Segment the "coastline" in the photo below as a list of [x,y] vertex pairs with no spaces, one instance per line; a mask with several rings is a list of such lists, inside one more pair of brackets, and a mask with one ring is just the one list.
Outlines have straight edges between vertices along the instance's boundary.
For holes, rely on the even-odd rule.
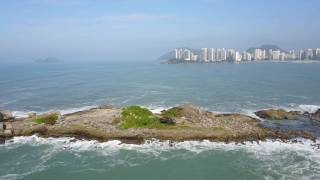
[[209,62],[203,61],[197,61],[173,59],[168,59],[170,60],[164,60],[159,63],[162,64],[239,64],[258,63],[292,63],[303,64],[316,63],[320,63],[320,60],[260,60],[242,61],[226,61],[228,60],[222,61],[207,61]]

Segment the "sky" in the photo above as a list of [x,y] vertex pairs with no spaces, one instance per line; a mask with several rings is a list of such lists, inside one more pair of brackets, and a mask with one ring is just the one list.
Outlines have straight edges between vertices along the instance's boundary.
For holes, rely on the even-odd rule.
[[199,48],[203,47],[226,48],[235,48],[241,50],[266,44],[276,44],[284,49],[311,48],[320,47],[320,0],[314,0],[171,0],[0,0],[0,61],[32,61],[39,58],[54,57],[68,61],[122,61],[155,60],[160,56],[176,47],[182,47]]

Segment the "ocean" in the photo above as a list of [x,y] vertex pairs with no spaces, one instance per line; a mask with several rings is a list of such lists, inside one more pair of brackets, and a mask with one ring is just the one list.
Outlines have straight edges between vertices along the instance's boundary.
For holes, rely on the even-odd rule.
[[[102,105],[113,105],[119,107],[130,105],[140,105],[146,107],[155,112],[181,104],[193,104],[214,112],[237,112],[254,116],[253,111],[268,108],[280,108],[312,112],[320,108],[320,63],[307,61],[303,62],[268,62],[236,64],[160,64],[156,62],[106,62],[54,63],[0,63],[0,109],[7,109],[13,111],[15,116],[20,117],[26,116],[28,112],[44,113],[50,111],[59,111],[63,114],[79,111]],[[149,141],[142,145],[122,144],[117,141],[101,143],[94,141],[75,141],[71,138],[52,138],[46,139],[35,136],[29,137],[17,137],[0,146],[0,179],[140,179],[296,179],[320,179],[320,151],[319,147],[320,139],[314,142],[303,139],[299,139],[298,143],[286,143],[278,141],[269,141],[257,143],[248,142],[243,144],[188,141],[171,144],[167,142],[160,142],[156,139]],[[311,128],[312,124],[295,122],[291,124],[286,124],[286,127],[300,129]]]

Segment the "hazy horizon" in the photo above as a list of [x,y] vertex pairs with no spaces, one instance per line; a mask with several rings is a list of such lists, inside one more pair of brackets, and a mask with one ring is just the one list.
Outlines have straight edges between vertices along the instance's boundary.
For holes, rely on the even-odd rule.
[[275,44],[286,50],[292,49],[320,47],[320,37],[318,31],[320,27],[320,21],[316,20],[320,17],[319,9],[320,1],[314,0],[303,1],[299,0],[285,0],[255,1],[217,0],[183,1],[155,0],[151,2],[146,0],[93,1],[75,0],[35,0],[23,1],[13,0],[1,2],[0,11],[0,61],[7,61],[26,62],[41,58],[54,57],[67,61],[124,61],[155,60],[160,56],[174,48],[180,46],[193,48],[210,47],[222,47],[235,48],[241,50],[266,44]]

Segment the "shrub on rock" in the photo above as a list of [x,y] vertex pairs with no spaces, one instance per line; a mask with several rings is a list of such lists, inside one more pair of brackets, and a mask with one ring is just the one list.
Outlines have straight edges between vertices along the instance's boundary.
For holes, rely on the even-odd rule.
[[157,117],[150,111],[148,109],[137,106],[130,106],[125,108],[124,108],[121,114],[121,122],[120,127],[125,129],[134,128],[157,128],[163,125],[160,122],[158,117]]
[[59,113],[53,113],[45,115],[44,115],[37,117],[36,117],[35,121],[37,124],[41,124],[54,125],[58,119],[59,119],[60,115]]

